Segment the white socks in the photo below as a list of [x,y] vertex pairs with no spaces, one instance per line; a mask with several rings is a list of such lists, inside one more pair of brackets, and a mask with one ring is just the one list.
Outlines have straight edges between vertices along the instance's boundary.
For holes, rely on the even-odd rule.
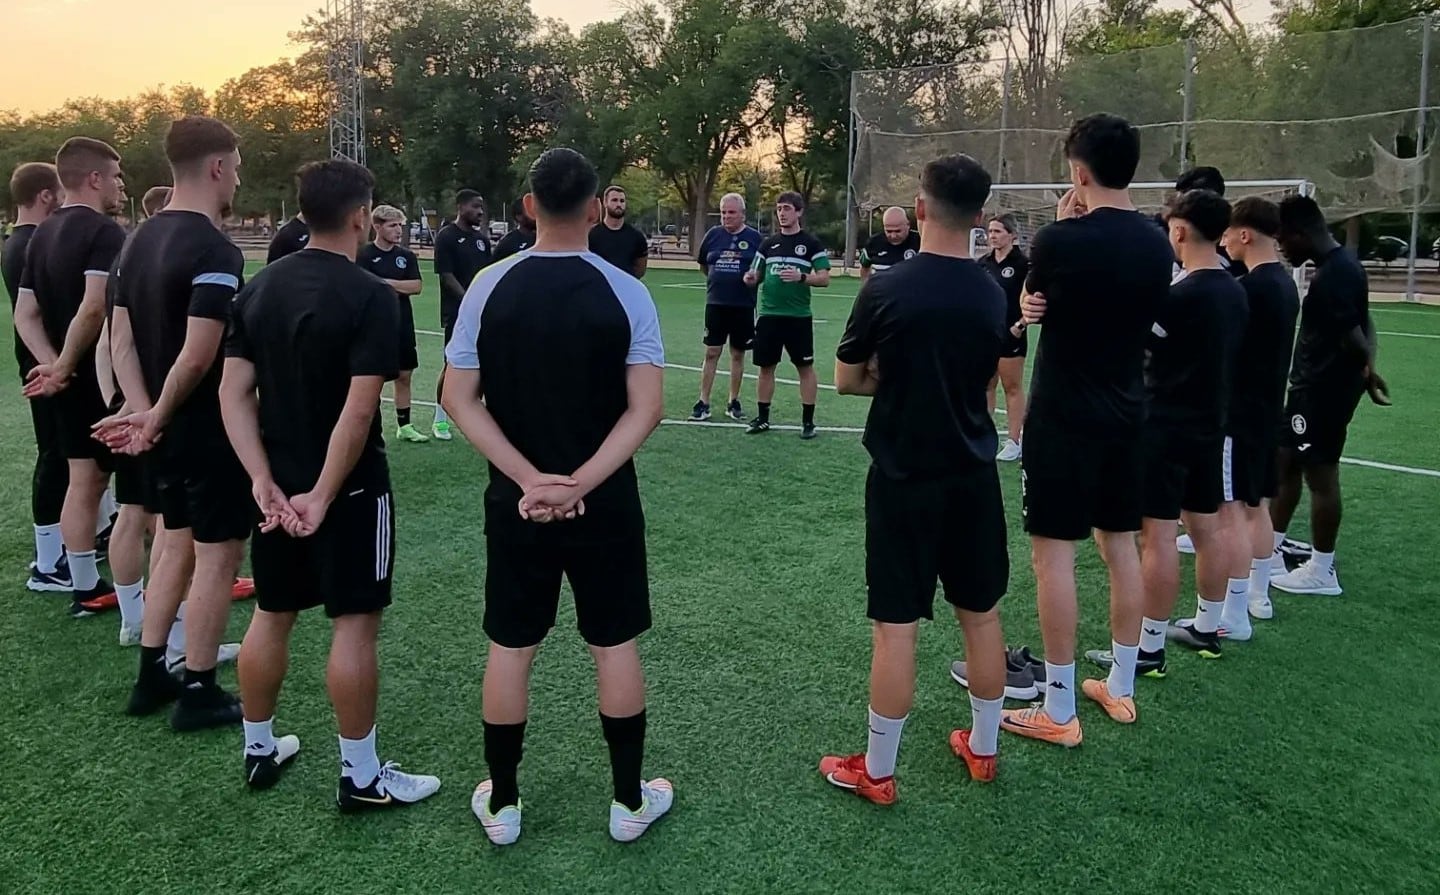
[[74,592],[76,595],[92,590],[98,585],[99,581],[96,553],[93,549],[88,551],[77,553],[67,551],[67,557],[71,573]]
[[1112,640],[1112,654],[1113,660],[1107,680],[1107,690],[1112,697],[1124,697],[1133,696],[1135,673],[1140,645],[1127,646]]
[[273,734],[273,717],[264,721],[257,722],[243,721],[246,756],[267,757],[276,751],[276,745]]
[[437,404],[435,408],[434,421],[437,424],[449,422],[449,419],[442,407]]
[[989,700],[981,699],[972,694],[969,697],[972,715],[969,745],[972,752],[978,756],[987,757],[996,754],[998,747],[998,736],[1004,700],[1004,696]]
[[1218,630],[1225,605],[1225,600],[1213,601],[1198,596],[1197,601],[1197,611],[1194,622],[1194,630],[1200,633],[1214,633]]
[[1168,620],[1156,620],[1145,616],[1142,620],[1141,636],[1139,643],[1139,650],[1148,654],[1163,651],[1166,644],[1166,633],[1168,625]]
[[51,525],[34,526],[36,558],[36,566],[39,571],[45,573],[56,573],[60,559],[64,554],[64,546],[59,523]]
[[1229,578],[1228,582],[1227,593],[1224,603],[1223,616],[1229,619],[1238,620],[1248,620],[1248,599],[1250,587],[1250,578]]
[[175,665],[185,657],[186,645],[184,618],[187,603],[182,602],[178,608],[167,639],[166,655],[167,665]]
[[1335,556],[1334,552],[1326,553],[1314,550],[1311,555],[1311,562],[1313,567],[1318,571],[1327,575],[1332,573],[1334,569]]
[[893,776],[896,764],[903,729],[908,716],[897,719],[888,718],[878,714],[872,708],[869,712],[869,735],[866,756],[866,772],[872,780],[882,780]]
[[1251,570],[1247,586],[1248,592],[1260,596],[1268,595],[1270,580],[1270,571],[1272,563],[1272,556],[1267,556],[1262,559],[1258,558],[1251,561]]
[[1044,703],[1045,711],[1054,722],[1062,724],[1067,723],[1076,716],[1074,688],[1075,666],[1073,662],[1063,665],[1055,665],[1046,660],[1047,685]]
[[1273,532],[1273,553],[1278,554],[1283,543],[1287,536],[1285,532]]
[[118,508],[111,490],[107,489],[101,495],[97,517],[95,531],[96,535],[103,533],[110,525],[113,518],[118,512]]
[[143,613],[143,580],[130,584],[117,584],[114,589],[118,599],[123,627],[138,629],[142,623]]
[[381,768],[376,749],[376,730],[374,726],[363,739],[351,740],[339,736],[339,742],[342,761],[342,776],[347,777],[357,788],[365,788],[372,784],[378,776]]

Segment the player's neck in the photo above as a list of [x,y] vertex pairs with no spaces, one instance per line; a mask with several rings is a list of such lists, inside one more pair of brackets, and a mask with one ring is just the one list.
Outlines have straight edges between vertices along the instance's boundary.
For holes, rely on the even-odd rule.
[[923,230],[920,240],[920,251],[924,253],[959,259],[971,259],[969,232],[944,229],[931,224]]
[[1092,187],[1086,191],[1084,199],[1086,209],[1092,211],[1101,208],[1108,208],[1133,212],[1135,208],[1128,189],[1112,189],[1097,187]]
[[1224,266],[1214,244],[1191,245],[1182,246],[1181,259],[1181,266],[1188,272],[1209,269],[1221,270]]
[[84,206],[102,214],[106,213],[103,201],[98,192],[68,192],[64,207]]
[[18,210],[15,223],[17,227],[22,226],[34,225],[37,226],[45,221],[50,215],[49,211],[37,205],[29,208],[21,206]]
[[358,244],[354,234],[350,232],[326,233],[317,233],[312,231],[306,250],[323,251],[343,256],[353,262],[356,258]]
[[783,225],[780,229],[781,235],[792,236],[798,234],[803,229],[799,223],[787,227]]
[[1252,247],[1246,254],[1242,262],[1250,271],[1269,263],[1281,263],[1277,252],[1274,248],[1266,249],[1260,249]]
[[583,217],[572,220],[543,221],[544,227],[537,226],[535,244],[532,248],[535,252],[570,253],[585,252],[589,250],[589,232],[592,225]]
[[623,228],[625,224],[625,218],[613,218],[607,214],[604,220],[606,227],[612,230],[618,230]]
[[1322,238],[1313,239],[1314,247],[1314,256],[1312,260],[1317,266],[1329,256],[1337,249],[1341,248],[1340,244],[1327,234]]
[[373,241],[373,245],[382,252],[388,252],[397,246],[399,244],[378,238]]
[[1010,246],[1001,248],[997,247],[993,252],[994,258],[998,261],[1002,261],[1009,255],[1013,248]]
[[207,195],[183,183],[177,183],[173,189],[170,200],[165,206],[165,210],[198,213],[210,219],[213,224],[220,225],[223,203],[212,195]]

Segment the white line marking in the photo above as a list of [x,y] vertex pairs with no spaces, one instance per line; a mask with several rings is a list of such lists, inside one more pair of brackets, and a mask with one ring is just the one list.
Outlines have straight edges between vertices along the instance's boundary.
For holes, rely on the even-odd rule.
[[661,284],[661,288],[680,289],[703,290],[708,287],[704,284]]
[[1404,466],[1346,457],[1342,457],[1340,462],[1346,464],[1423,476],[1440,478],[1440,470]]
[[1440,335],[1432,334],[1422,334],[1398,332],[1386,331],[1377,331],[1377,335],[1395,336],[1428,339],[1440,339]]
[[1434,311],[1425,311],[1414,309],[1406,309],[1370,306],[1371,313],[1384,313],[1434,317],[1438,314],[1440,314],[1440,310]]
[[[693,372],[703,372],[702,368],[688,365],[667,363],[666,368],[671,368]],[[775,381],[778,384],[793,385],[799,386],[798,380],[788,379],[777,377]],[[835,385],[824,383],[818,383],[818,387],[826,390],[835,391]],[[722,369],[717,369],[717,376],[723,376],[729,378],[730,374],[728,370]],[[746,373],[743,378],[753,380],[758,379],[758,374]],[[1006,412],[1003,408],[997,408],[995,412],[1003,416]]]
[[[735,422],[697,421],[686,419],[667,419],[662,419],[662,425],[676,425],[684,427],[738,429],[747,429],[747,424]],[[863,434],[864,428],[848,427],[834,427],[816,426],[816,430],[824,433]],[[802,427],[797,425],[772,424],[770,428],[774,431],[801,431]]]

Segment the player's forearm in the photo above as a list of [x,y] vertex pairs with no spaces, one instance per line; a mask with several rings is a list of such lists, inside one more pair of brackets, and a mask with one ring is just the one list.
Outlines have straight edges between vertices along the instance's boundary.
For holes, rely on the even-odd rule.
[[32,292],[22,292],[17,302],[15,313],[15,325],[23,343],[37,362],[43,365],[54,364],[58,356],[45,331],[42,316],[37,302]]
[[129,323],[127,310],[118,307],[110,326],[111,364],[115,378],[118,382],[127,407],[133,412],[141,412],[151,409],[153,403],[146,386],[133,341],[133,331]]
[[87,302],[82,304],[67,330],[65,343],[54,365],[63,373],[71,374],[76,373],[83,355],[96,345],[104,320],[104,305],[92,305]]
[[378,405],[368,408],[368,412],[347,404],[331,435],[322,471],[312,492],[327,503],[332,502],[343,487],[363,452]]
[[108,324],[102,324],[101,333],[96,347],[95,372],[102,396],[108,407],[113,401],[115,390],[110,341],[108,337]]
[[641,400],[632,400],[596,453],[573,474],[581,495],[589,494],[629,461],[658,426],[663,418],[663,390],[657,390],[653,396],[648,394]]
[[1351,356],[1361,361],[1368,366],[1374,363],[1376,344],[1373,336],[1366,333],[1364,327],[1358,325],[1350,331],[1342,344]]
[[829,287],[831,280],[831,275],[829,269],[818,271],[813,271],[806,276],[806,283],[813,287],[820,288]]
[[222,383],[220,398],[222,418],[226,432],[237,457],[254,484],[272,481],[272,475],[262,441],[258,415],[258,400],[253,387],[248,389],[228,387]]
[[835,368],[835,385],[837,394],[852,396],[875,396],[879,381],[870,375],[868,365],[856,364],[848,364],[837,360]]
[[420,280],[386,280],[386,283],[396,292],[401,295],[409,296],[421,293],[423,287]]
[[466,391],[463,385],[452,380],[456,370],[452,367],[447,374],[442,404],[452,423],[476,449],[483,456],[508,478],[523,488],[538,475],[539,471],[507,438],[479,396]]
[[636,278],[643,278],[648,268],[648,257],[643,256],[635,260],[633,267],[633,273]]
[[202,363],[192,358],[187,358],[183,349],[164,382],[161,394],[155,403],[153,410],[162,427],[170,423],[178,409],[190,396],[209,370],[211,363]]
[[446,273],[441,275],[441,282],[442,294],[445,299],[457,302],[463,300],[466,289],[459,281],[457,277],[451,273]]
[[872,271],[871,267],[867,266],[862,266],[860,270],[860,277],[862,281],[862,284],[870,278]]

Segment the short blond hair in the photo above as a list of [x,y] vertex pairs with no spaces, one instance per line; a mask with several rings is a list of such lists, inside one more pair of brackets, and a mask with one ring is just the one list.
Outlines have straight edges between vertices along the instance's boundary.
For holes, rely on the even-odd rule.
[[406,222],[406,216],[403,211],[393,206],[387,205],[381,205],[374,208],[372,214],[372,223],[377,225],[385,224],[398,221],[402,223]]
[[141,202],[142,210],[147,217],[153,216],[163,209],[169,202],[172,191],[172,187],[160,185],[150,188],[144,195]]

